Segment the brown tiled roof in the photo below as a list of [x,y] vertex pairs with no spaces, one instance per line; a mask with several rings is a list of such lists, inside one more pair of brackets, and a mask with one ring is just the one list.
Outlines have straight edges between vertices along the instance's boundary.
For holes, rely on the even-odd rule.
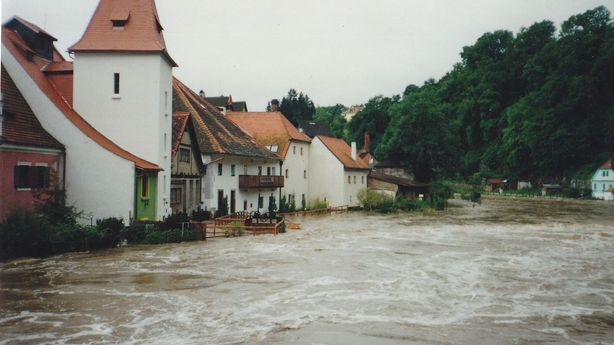
[[379,172],[373,172],[373,171],[369,173],[368,177],[374,179],[395,184],[400,186],[411,187],[424,187],[428,186],[428,184],[416,182],[411,179],[396,176]]
[[227,96],[221,95],[222,96],[209,97],[205,97],[204,100],[208,102],[212,105],[218,107],[226,107],[230,104],[232,104],[232,101],[231,96]]
[[4,142],[12,144],[61,149],[65,147],[53,137],[49,133],[45,131],[40,123],[16,86],[3,65],[1,66],[1,88],[4,104],[4,119],[2,125],[2,133],[0,133],[0,142]]
[[[84,34],[80,40],[68,49],[72,52],[108,52],[113,51],[136,52],[161,52],[172,66],[177,66],[167,51],[162,31],[154,0],[100,0]],[[126,20],[125,25],[122,29],[114,28],[112,20]]]
[[614,169],[614,164],[612,159],[610,157],[610,159],[603,164],[602,164],[600,168],[603,169]]
[[38,26],[34,24],[29,22],[18,16],[14,16],[13,19],[19,22],[27,27],[35,33],[37,34],[46,36],[52,39],[53,41],[57,41],[57,39],[47,32]]
[[304,134],[298,131],[286,117],[280,112],[230,112],[225,116],[228,118],[256,139],[257,142],[262,145],[278,145],[278,153],[281,157],[285,157],[292,140],[310,143],[310,138]]
[[188,121],[189,117],[189,113],[185,112],[178,112],[173,114],[172,119],[172,158],[175,158],[177,152],[179,148],[183,134],[185,131]]
[[308,136],[312,138],[319,136],[323,136],[332,137],[332,134],[330,130],[327,125],[321,123],[308,120],[298,120],[297,122],[298,126],[302,131],[304,133]]
[[245,132],[234,123],[228,119],[212,105],[205,100],[178,80],[174,78],[173,83],[173,112],[186,112],[190,113],[194,126],[199,147],[200,153],[219,154],[227,154],[252,157],[279,159],[279,157],[265,148],[256,143],[255,139]]
[[347,169],[362,169],[369,170],[369,166],[359,159],[354,160],[351,156],[351,147],[342,139],[330,137],[322,136],[317,136],[324,144]]
[[[23,39],[15,32],[2,27],[2,43],[35,83],[41,91],[65,116],[71,123],[92,140],[105,149],[120,157],[133,162],[137,168],[144,170],[161,170],[159,166],[136,156],[120,147],[99,132],[77,113],[72,107],[67,98],[63,96],[67,91],[66,85],[62,86],[54,83],[54,80],[43,72],[44,67],[48,65],[50,61],[36,55],[32,56],[31,61],[28,58],[28,54],[24,54],[24,47],[28,47]],[[56,51],[54,51],[54,61],[59,62],[64,61],[63,57]],[[72,82],[70,87],[72,90]]]

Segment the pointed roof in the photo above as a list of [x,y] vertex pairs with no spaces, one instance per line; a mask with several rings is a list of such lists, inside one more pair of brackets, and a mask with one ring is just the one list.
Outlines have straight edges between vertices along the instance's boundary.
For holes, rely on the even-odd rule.
[[137,168],[142,170],[157,171],[162,170],[158,165],[145,160],[125,150],[99,132],[71,107],[73,106],[65,96],[68,90],[72,90],[72,73],[60,75],[62,79],[57,79],[58,74],[52,73],[48,75],[44,70],[51,62],[56,62],[61,65],[65,65],[65,59],[54,48],[53,55],[53,61],[35,54],[34,55],[23,38],[15,31],[3,26],[1,38],[2,44],[16,60],[41,91],[64,115],[67,119],[85,135],[104,149],[126,160],[133,162]]
[[601,168],[599,169],[614,169],[614,164],[612,159],[611,158],[599,167]]
[[98,5],[81,39],[68,49],[72,52],[161,52],[173,67],[178,67],[167,51],[165,42],[162,32],[163,28],[160,23],[154,0],[100,0]]
[[1,88],[4,105],[3,111],[4,119],[2,123],[2,130],[0,133],[0,143],[7,143],[21,145],[59,149],[63,149],[65,147],[46,131],[45,131],[21,93],[16,86],[3,65],[1,66]]
[[286,157],[291,140],[310,143],[311,139],[296,128],[292,124],[281,112],[229,112],[226,116],[245,131],[254,137],[259,144],[267,146],[270,145],[278,145],[278,152],[281,157]]
[[363,169],[368,170],[369,168],[368,164],[359,159],[353,160],[351,154],[351,147],[342,139],[324,136],[317,136],[322,142],[337,159],[343,164],[346,169]]
[[185,112],[177,112],[172,115],[172,153],[171,157],[175,158],[180,146],[182,137],[186,129],[189,118],[189,113]]
[[204,154],[225,154],[273,159],[279,159],[279,157],[262,146],[258,145],[254,138],[245,132],[238,126],[223,115],[220,111],[182,83],[178,79],[173,78],[173,113],[184,112],[189,113],[193,122],[197,140],[200,152]]
[[324,124],[318,122],[307,120],[297,120],[298,127],[300,131],[301,131],[311,138],[318,136],[324,136],[331,137],[333,136],[329,128]]

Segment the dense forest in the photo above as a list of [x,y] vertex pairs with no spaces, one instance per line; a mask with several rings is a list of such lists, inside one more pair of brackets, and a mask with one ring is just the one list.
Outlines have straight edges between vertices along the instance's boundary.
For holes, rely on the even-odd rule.
[[414,173],[416,179],[426,181],[438,178],[468,178],[472,176],[501,177],[513,180],[556,181],[566,178],[586,178],[595,167],[614,153],[614,26],[607,8],[599,7],[568,18],[558,29],[551,21],[542,21],[522,29],[516,34],[502,30],[484,34],[471,46],[463,47],[460,61],[440,80],[428,80],[422,86],[408,85],[403,94],[389,97],[377,96],[367,102],[364,109],[347,124],[340,114],[345,108],[341,105],[315,108],[314,119],[329,124],[334,134],[362,144],[364,131],[369,131],[377,159],[398,160]]

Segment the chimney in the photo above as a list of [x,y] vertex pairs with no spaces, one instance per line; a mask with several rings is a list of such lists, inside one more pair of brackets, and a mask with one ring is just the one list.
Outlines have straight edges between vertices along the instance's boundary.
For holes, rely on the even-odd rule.
[[369,153],[370,153],[370,136],[368,131],[365,131],[364,135],[364,139],[363,148],[364,152]]
[[275,112],[279,111],[279,100],[277,99],[272,99],[271,102],[271,112]]
[[202,90],[200,90],[199,95],[201,98],[205,98],[205,92]]
[[357,149],[356,142],[351,142],[351,158],[354,160],[356,160],[357,156]]

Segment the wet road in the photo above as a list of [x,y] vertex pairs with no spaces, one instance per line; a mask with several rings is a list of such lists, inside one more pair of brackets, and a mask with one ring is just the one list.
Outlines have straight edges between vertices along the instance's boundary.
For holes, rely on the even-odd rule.
[[105,343],[148,344],[535,344],[614,344],[614,203],[486,199],[482,206],[471,208],[471,204],[458,201],[445,214],[388,216],[356,214],[300,219],[303,229],[285,234],[155,246],[133,246],[97,252],[67,254],[42,260],[26,259],[0,264],[0,344],[50,343],[55,344]]

